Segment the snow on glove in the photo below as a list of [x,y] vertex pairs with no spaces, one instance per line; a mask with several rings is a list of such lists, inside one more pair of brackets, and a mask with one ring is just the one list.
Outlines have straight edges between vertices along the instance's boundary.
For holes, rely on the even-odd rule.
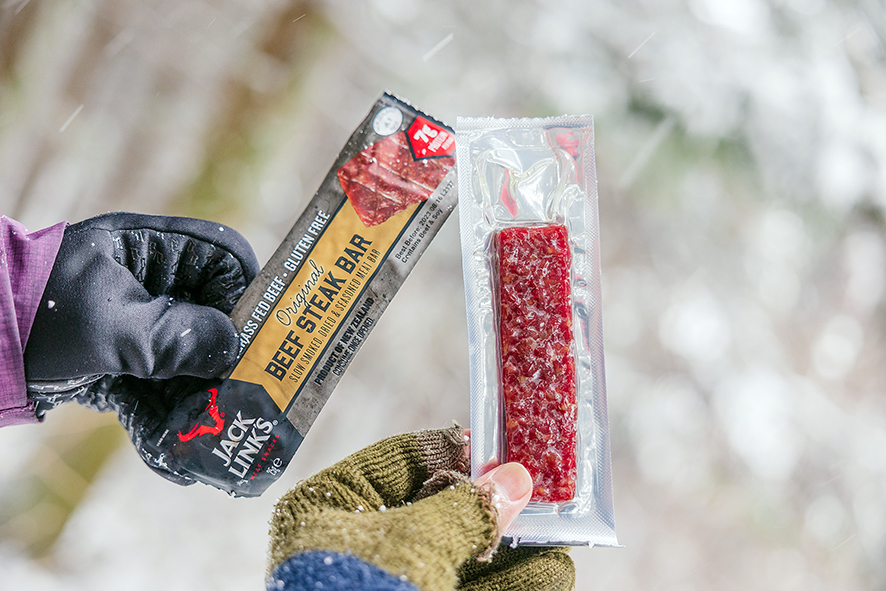
[[260,269],[249,242],[232,229],[204,220],[111,212],[67,227],[36,316],[24,355],[28,395],[37,401],[38,415],[69,399],[97,409],[116,411],[144,461],[169,479],[185,484],[190,480],[175,475],[157,454],[146,451],[142,445],[146,433],[156,432],[172,409],[191,397],[195,404],[206,406],[201,393],[237,359],[238,337],[228,313]]
[[375,443],[299,484],[279,500],[271,521],[268,590],[322,589],[329,591],[361,589],[409,591],[491,590],[567,590],[574,586],[574,566],[563,548],[498,548],[499,533],[529,501],[532,485],[527,470],[516,464],[503,464],[472,484],[468,479],[467,442],[461,427],[403,434]]

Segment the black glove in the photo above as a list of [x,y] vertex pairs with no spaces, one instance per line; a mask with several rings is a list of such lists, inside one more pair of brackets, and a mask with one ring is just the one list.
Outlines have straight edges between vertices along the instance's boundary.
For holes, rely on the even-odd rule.
[[[154,457],[142,447],[143,434],[155,431],[171,409],[192,393],[204,391],[236,360],[239,339],[228,314],[260,268],[249,243],[234,230],[209,221],[114,212],[67,227],[29,337],[24,356],[28,393],[37,403],[38,414],[72,398],[97,410],[116,410],[145,462],[166,477],[183,484],[190,480],[176,475],[161,457]],[[205,405],[201,395],[195,403]]]

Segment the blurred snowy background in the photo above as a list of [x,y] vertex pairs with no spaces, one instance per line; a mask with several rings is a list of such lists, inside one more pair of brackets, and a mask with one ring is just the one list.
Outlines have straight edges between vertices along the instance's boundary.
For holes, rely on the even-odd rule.
[[[80,220],[112,209],[197,216],[231,224],[245,234],[264,263],[301,211],[350,133],[382,90],[391,90],[452,125],[458,115],[537,116],[590,113],[596,116],[607,372],[619,549],[575,549],[579,590],[886,590],[886,260],[886,3],[882,0],[369,1],[189,0],[0,0],[0,211],[36,230],[61,219]],[[175,487],[143,467],[114,418],[71,406],[52,411],[44,424],[0,430],[0,590],[259,589],[263,584],[266,526],[272,503],[289,485],[369,443],[395,432],[469,422],[466,331],[457,219],[453,216],[426,253],[352,366],[280,482],[260,499],[236,500],[206,486]]]

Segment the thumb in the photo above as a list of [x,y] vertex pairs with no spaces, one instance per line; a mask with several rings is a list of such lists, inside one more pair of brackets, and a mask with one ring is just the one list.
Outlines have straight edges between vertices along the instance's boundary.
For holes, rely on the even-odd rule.
[[147,341],[151,350],[144,353],[151,358],[149,375],[143,377],[165,379],[180,375],[186,375],[207,378],[217,377],[234,363],[238,352],[239,340],[232,320],[222,312],[214,308],[185,302],[174,302],[163,296],[147,305],[155,309],[164,308],[151,326]]
[[517,462],[510,462],[497,467],[477,479],[474,483],[478,488],[491,487],[493,504],[497,511],[499,532],[507,529],[517,516],[525,507],[529,501],[532,493],[532,479],[526,468]]

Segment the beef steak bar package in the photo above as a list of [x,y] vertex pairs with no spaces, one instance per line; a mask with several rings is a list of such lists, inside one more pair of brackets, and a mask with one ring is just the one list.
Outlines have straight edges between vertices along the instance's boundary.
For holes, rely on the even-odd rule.
[[471,365],[471,458],[473,478],[504,462],[520,462],[533,478],[533,492],[529,504],[503,535],[517,545],[616,545],[603,357],[598,218],[592,118],[566,116],[546,119],[459,118],[456,131],[461,233]]
[[387,93],[380,98],[346,144],[304,212],[231,314],[241,336],[239,360],[229,376],[212,389],[193,395],[199,397],[168,427],[150,439],[160,465],[181,477],[210,484],[237,496],[259,496],[284,470],[360,346],[457,202],[454,134],[450,128]]

